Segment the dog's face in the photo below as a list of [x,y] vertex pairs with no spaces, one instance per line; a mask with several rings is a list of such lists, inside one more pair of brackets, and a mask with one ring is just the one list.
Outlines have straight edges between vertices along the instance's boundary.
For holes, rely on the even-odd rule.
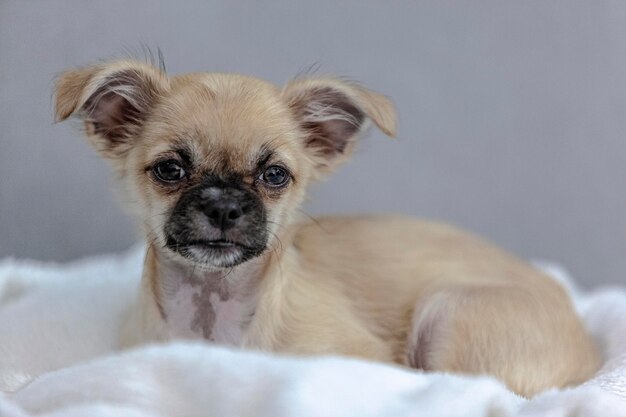
[[358,86],[332,79],[297,80],[280,89],[264,81],[239,75],[200,73],[169,77],[162,71],[144,63],[133,61],[119,61],[64,73],[57,84],[56,113],[60,121],[75,113],[84,120],[87,135],[102,155],[111,160],[123,183],[127,199],[141,219],[149,242],[169,255],[209,268],[229,268],[259,255],[272,246],[284,227],[288,225],[296,212],[311,181],[330,171],[346,159],[369,118],[388,135],[394,134],[395,116],[392,105],[384,97]]

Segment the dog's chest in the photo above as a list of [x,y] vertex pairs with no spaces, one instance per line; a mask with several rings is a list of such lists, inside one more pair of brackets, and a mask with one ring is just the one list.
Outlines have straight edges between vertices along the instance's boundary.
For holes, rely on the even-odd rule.
[[228,345],[240,345],[244,338],[246,330],[254,314],[255,303],[253,297],[241,292],[233,291],[227,286],[208,280],[190,282],[183,282],[174,289],[166,294],[163,301],[163,310],[170,335],[174,338],[203,338],[216,343]]

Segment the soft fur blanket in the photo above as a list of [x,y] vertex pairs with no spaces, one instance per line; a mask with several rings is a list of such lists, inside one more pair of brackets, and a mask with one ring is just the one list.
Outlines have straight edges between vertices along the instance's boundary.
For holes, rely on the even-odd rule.
[[135,300],[141,271],[143,248],[135,248],[122,256],[105,256],[62,265],[10,260],[0,261],[0,388],[0,417],[55,416],[61,417],[236,416],[300,417],[315,416],[378,416],[382,417],[421,416],[443,417],[448,416],[584,416],[599,417],[626,416],[626,290],[607,289],[584,294],[577,291],[565,273],[557,267],[546,265],[541,266],[571,289],[578,309],[602,350],[606,360],[604,366],[593,379],[582,385],[565,390],[547,392],[530,400],[519,398],[492,378],[429,373],[346,358],[330,357],[302,359],[226,349],[199,343],[176,343],[158,346],[148,346],[127,352],[117,352],[117,330],[125,312]]

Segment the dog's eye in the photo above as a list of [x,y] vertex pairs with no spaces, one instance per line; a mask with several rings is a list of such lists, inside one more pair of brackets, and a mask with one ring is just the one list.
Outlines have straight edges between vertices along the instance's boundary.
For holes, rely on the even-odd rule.
[[186,173],[182,166],[175,160],[168,160],[159,163],[154,167],[153,171],[156,177],[160,180],[164,182],[171,183],[177,182],[181,180],[185,177]]
[[289,179],[289,175],[286,169],[279,166],[270,166],[263,172],[262,178],[264,182],[271,186],[280,186],[285,184]]

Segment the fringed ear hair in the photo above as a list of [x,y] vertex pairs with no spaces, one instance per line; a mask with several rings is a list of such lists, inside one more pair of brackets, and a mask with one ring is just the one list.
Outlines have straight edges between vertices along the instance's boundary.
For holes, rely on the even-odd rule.
[[64,72],[58,79],[56,86],[56,121],[62,121],[73,115],[77,115],[84,121],[87,135],[98,150],[106,156],[111,157],[121,155],[130,147],[133,137],[138,131],[150,110],[159,96],[169,88],[169,81],[163,71],[145,63],[129,60],[125,60]]
[[289,83],[283,90],[283,95],[305,134],[305,146],[309,149],[319,168],[331,169],[343,162],[350,153],[357,138],[367,128],[367,121],[371,120],[382,131],[389,136],[395,136],[396,115],[393,105],[386,97],[357,85],[334,79],[305,79]]

